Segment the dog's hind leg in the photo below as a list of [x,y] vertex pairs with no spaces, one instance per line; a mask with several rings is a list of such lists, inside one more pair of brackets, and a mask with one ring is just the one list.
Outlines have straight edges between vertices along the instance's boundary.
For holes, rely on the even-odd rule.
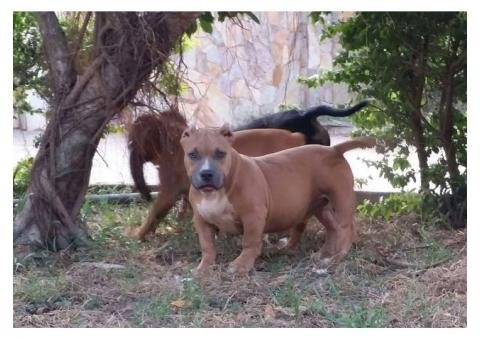
[[340,260],[346,255],[352,244],[356,235],[354,227],[354,214],[355,204],[354,193],[345,192],[339,193],[331,195],[331,200],[332,204],[319,209],[315,214],[316,218],[326,227],[326,237],[324,245],[315,257],[320,256],[322,264],[327,265]]
[[139,240],[145,240],[146,235],[154,231],[159,220],[165,216],[175,204],[181,194],[182,194],[187,190],[188,186],[180,184],[176,177],[168,171],[162,171],[160,174],[160,189],[158,195],[153,204],[150,208],[147,217],[140,227],[126,232],[127,236]]
[[[178,172],[179,166],[175,166],[175,162],[171,168],[165,167],[160,169],[159,173],[160,187],[158,195],[153,204],[150,208],[146,219],[140,227],[126,231],[127,236],[139,240],[144,240],[147,234],[154,231],[158,222],[167,214],[174,205],[181,194],[185,194],[188,190],[189,186],[188,179],[185,172],[183,171]],[[179,160],[175,160],[176,162],[180,162]]]
[[290,229],[289,230],[289,236],[287,244],[282,248],[282,251],[288,251],[286,252],[295,251],[298,247],[299,242],[301,239],[301,237],[306,227],[306,222],[303,222]]
[[169,211],[174,205],[177,199],[179,194],[175,191],[169,190],[161,190],[158,195],[153,204],[150,208],[147,217],[140,227],[130,230],[126,231],[127,236],[139,240],[145,240],[146,235],[154,231],[159,220],[163,218]]

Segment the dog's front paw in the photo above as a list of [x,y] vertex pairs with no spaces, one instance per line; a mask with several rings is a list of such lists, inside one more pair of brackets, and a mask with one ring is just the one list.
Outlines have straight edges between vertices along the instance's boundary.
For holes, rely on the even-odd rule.
[[331,256],[326,256],[324,252],[323,254],[320,250],[320,252],[314,253],[311,255],[311,259],[317,267],[318,267],[322,269],[327,269],[327,270],[335,267],[340,261],[344,256],[345,254],[341,253]]
[[124,230],[124,236],[128,237],[128,238],[141,241],[145,241],[145,234],[143,233],[142,232],[141,228],[127,227]]
[[236,274],[245,275],[253,268],[253,263],[248,263],[244,261],[239,261],[235,260],[229,265],[228,269],[228,273],[232,274]]
[[214,264],[214,261],[210,261],[205,259],[202,259],[200,263],[195,270],[195,274],[199,275],[203,275],[209,272],[212,268]]
[[315,253],[311,255],[311,258],[315,265],[320,268],[324,269],[328,269],[333,263],[333,258],[331,257],[325,257],[318,253]]
[[298,251],[298,243],[287,242],[287,241],[282,239],[279,241],[279,245],[277,247],[278,252],[281,254],[292,256],[296,254]]

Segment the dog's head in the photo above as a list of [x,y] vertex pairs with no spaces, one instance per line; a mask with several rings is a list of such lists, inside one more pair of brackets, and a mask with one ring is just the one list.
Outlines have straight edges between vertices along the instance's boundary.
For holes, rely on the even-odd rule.
[[198,129],[194,127],[187,128],[182,134],[180,142],[183,148],[185,156],[184,161],[187,173],[194,188],[203,192],[211,192],[223,188],[225,177],[229,174],[231,166],[231,158],[232,149],[231,145],[233,137],[232,133],[228,125],[225,125],[220,128],[206,128]]

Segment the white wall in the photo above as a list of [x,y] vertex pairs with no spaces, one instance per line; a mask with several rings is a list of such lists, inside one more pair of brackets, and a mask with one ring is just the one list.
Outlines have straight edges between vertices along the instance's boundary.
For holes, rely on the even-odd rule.
[[[40,113],[33,114],[25,114],[19,115],[15,114],[16,119],[14,119],[13,127],[27,131],[41,130],[45,129],[46,125],[46,120],[44,115]],[[39,109],[43,111],[47,110],[47,105],[39,96],[32,92],[29,92],[27,96],[27,100],[34,110]]]

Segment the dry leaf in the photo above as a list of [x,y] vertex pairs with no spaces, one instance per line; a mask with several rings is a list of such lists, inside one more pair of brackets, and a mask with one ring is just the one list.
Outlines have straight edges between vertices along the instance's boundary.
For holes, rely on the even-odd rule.
[[281,275],[275,278],[276,279],[271,280],[270,285],[273,286],[277,286],[284,283],[289,277],[289,275]]
[[295,315],[293,308],[284,307],[278,306],[277,307],[276,305],[275,310],[285,315],[290,317],[294,317]]
[[272,306],[268,304],[268,305],[265,306],[264,315],[265,319],[267,320],[271,320],[275,319],[275,312]]
[[184,308],[189,307],[193,304],[190,301],[186,300],[179,299],[171,302],[171,305],[178,308]]

